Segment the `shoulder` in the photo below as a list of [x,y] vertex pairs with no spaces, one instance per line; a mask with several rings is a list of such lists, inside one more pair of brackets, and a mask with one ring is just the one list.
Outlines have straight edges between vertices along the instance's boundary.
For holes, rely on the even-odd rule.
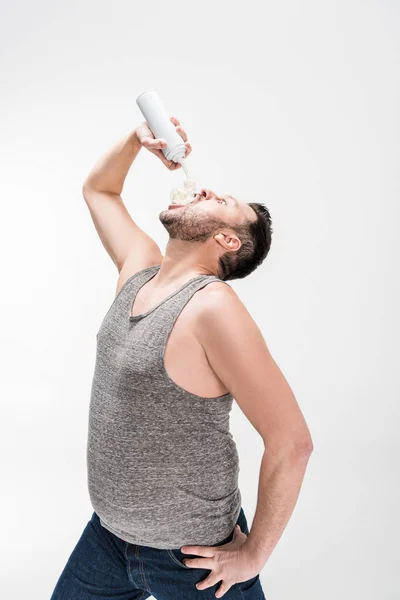
[[[250,368],[250,362],[254,365],[260,364],[260,357],[267,358],[268,352],[261,330],[244,304],[234,290],[221,282],[209,283],[205,288],[210,288],[209,293],[204,293],[202,301],[199,305],[194,324],[195,337],[202,347],[210,364],[234,395],[239,393],[238,379],[250,381],[254,378],[254,366]],[[248,366],[243,367],[243,362]]]
[[218,328],[238,318],[242,319],[249,315],[247,309],[234,289],[228,284],[222,280],[211,282],[199,291],[197,295],[196,312],[197,322],[203,326],[211,326],[218,325]]
[[196,295],[201,303],[202,306],[205,311],[210,307],[217,305],[224,302],[229,298],[236,298],[239,300],[237,293],[235,291],[228,283],[221,280],[222,281],[212,281],[200,289]]

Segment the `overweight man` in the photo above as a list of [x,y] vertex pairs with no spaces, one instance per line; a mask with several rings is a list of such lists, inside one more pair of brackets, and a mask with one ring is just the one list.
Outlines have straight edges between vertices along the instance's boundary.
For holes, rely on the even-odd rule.
[[[143,600],[151,596],[159,600],[195,599],[260,600],[265,598],[259,576],[286,527],[296,503],[313,445],[309,430],[288,382],[275,362],[258,327],[229,282],[247,277],[264,261],[270,249],[272,229],[270,213],[263,203],[246,202],[202,188],[187,205],[171,205],[158,215],[169,236],[164,256],[156,242],[137,225],[120,197],[127,174],[139,151],[150,151],[171,171],[182,167],[164,158],[165,140],[155,139],[146,122],[141,123],[97,162],[83,185],[83,195],[101,242],[118,270],[117,292],[98,329],[96,355],[89,410],[87,454],[88,490],[94,511],[58,579],[51,600]],[[265,444],[259,472],[257,507],[249,530],[238,485],[239,457],[228,423],[234,399]],[[170,118],[190,154],[192,149],[185,132],[176,118]]]

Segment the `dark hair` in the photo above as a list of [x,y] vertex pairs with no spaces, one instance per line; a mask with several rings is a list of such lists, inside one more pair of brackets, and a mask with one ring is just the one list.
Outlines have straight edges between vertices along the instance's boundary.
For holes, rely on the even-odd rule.
[[248,220],[243,224],[232,227],[241,241],[241,247],[236,252],[228,251],[220,257],[218,267],[218,277],[223,280],[241,279],[253,272],[263,261],[266,257],[270,249],[271,243],[271,235],[273,231],[271,217],[269,211],[265,205],[261,203],[247,203],[257,215],[257,219],[253,221]]

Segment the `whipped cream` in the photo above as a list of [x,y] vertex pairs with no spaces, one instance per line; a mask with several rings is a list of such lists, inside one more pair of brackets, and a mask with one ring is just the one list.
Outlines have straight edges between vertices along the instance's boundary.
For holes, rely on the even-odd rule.
[[174,188],[170,194],[170,198],[173,204],[187,204],[192,201],[196,192],[196,184],[194,180],[189,178],[184,181],[183,185],[183,189],[179,188]]

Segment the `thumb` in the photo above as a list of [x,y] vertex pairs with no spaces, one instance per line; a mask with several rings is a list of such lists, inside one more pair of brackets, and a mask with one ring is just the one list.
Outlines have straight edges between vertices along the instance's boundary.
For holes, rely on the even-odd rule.
[[150,137],[143,138],[142,145],[145,147],[149,149],[160,149],[164,148],[168,145],[167,144],[166,140],[159,138],[155,139]]

